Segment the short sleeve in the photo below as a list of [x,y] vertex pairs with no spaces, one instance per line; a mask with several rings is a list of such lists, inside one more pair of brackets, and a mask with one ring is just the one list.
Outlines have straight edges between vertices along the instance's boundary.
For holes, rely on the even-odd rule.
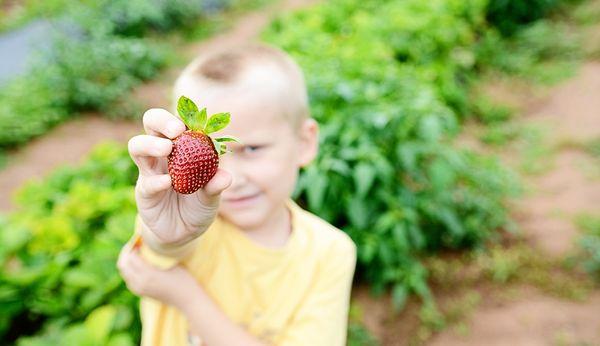
[[347,332],[347,324],[350,299],[350,294],[356,263],[356,247],[347,235],[343,236],[337,244],[332,244],[328,254],[324,259],[316,280],[301,306],[292,318],[290,323],[276,345],[281,346],[298,346],[303,345],[320,346],[340,346],[345,345]]

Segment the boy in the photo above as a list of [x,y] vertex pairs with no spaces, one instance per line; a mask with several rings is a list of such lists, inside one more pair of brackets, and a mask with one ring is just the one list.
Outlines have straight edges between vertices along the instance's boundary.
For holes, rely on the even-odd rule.
[[[183,94],[211,113],[231,112],[231,125],[213,135],[232,135],[241,141],[227,145],[233,151],[221,156],[218,172],[205,187],[190,195],[179,195],[172,189],[166,163],[172,148],[172,140],[186,129],[179,118],[165,110],[151,109],[144,114],[143,123],[147,134],[133,137],[129,142],[129,151],[140,172],[135,191],[138,210],[134,237],[121,252],[117,265],[130,290],[141,296],[142,345],[283,345],[345,345],[349,300],[356,259],[356,247],[346,234],[296,205],[290,198],[297,180],[299,168],[309,164],[318,151],[318,125],[309,115],[307,96],[302,72],[289,56],[277,49],[261,44],[251,44],[203,55],[186,68],[175,84],[175,101]],[[130,245],[139,243],[138,236],[143,239],[141,247]]]

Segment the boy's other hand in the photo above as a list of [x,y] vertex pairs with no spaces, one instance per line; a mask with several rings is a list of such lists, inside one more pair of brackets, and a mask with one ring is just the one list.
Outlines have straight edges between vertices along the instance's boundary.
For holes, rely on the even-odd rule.
[[140,255],[139,250],[131,249],[127,246],[124,246],[121,251],[117,263],[117,267],[129,290],[133,293],[139,296],[147,296],[182,310],[185,304],[189,302],[189,291],[198,285],[197,281],[187,269],[180,264],[168,269],[161,269],[150,264]]
[[213,221],[216,215],[221,192],[231,185],[232,177],[228,172],[220,169],[205,187],[189,195],[179,194],[172,189],[170,175],[168,174],[167,157],[171,153],[174,139],[186,130],[185,124],[178,117],[163,109],[150,109],[143,115],[143,123],[146,134],[136,136],[130,139],[128,145],[129,154],[139,169],[139,175],[135,190],[135,196],[139,215],[145,226],[156,235],[161,242],[167,245],[179,245],[191,240],[203,233]]

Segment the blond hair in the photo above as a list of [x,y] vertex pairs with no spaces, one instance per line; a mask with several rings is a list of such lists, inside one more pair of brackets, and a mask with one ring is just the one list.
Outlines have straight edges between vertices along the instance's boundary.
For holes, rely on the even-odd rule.
[[184,85],[190,86],[207,97],[218,91],[234,95],[236,91],[240,92],[239,88],[243,88],[243,93],[266,92],[268,97],[279,103],[283,110],[283,114],[294,128],[298,128],[302,121],[310,116],[309,111],[308,99],[304,77],[300,68],[292,58],[281,50],[261,43],[249,43],[241,45],[211,50],[199,56],[190,63],[179,76],[174,87],[175,100],[180,96],[185,94]]

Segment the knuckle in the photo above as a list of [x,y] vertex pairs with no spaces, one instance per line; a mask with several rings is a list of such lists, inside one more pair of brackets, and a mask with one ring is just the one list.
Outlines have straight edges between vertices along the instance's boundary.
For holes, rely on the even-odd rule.
[[175,237],[161,233],[155,232],[155,234],[159,241],[163,243],[164,244],[172,244],[176,242],[176,241]]

